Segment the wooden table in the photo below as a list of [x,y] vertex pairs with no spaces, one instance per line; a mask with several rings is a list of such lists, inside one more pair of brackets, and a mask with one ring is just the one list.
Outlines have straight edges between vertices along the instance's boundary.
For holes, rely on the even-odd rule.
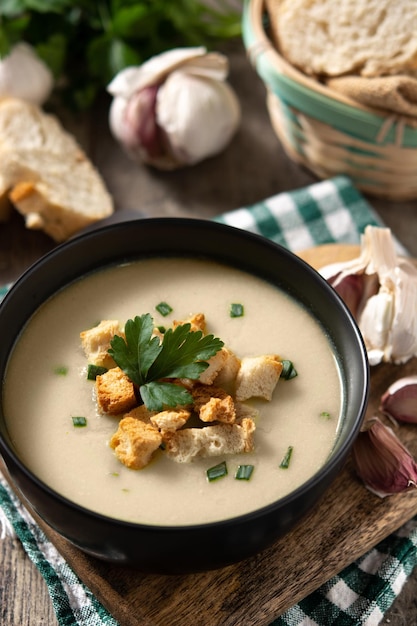
[[[147,216],[195,216],[208,218],[240,206],[249,205],[280,192],[302,187],[318,180],[287,158],[271,128],[265,105],[265,89],[249,63],[239,42],[225,47],[231,63],[230,81],[237,93],[242,106],[242,125],[234,140],[223,154],[190,168],[172,172],[159,172],[131,162],[110,135],[107,122],[108,100],[105,96],[92,113],[75,119],[66,112],[60,112],[60,117],[65,126],[74,133],[102,174],[115,201],[117,210],[130,209]],[[53,626],[57,624],[51,602],[41,575],[25,554],[17,540],[7,537],[0,541],[0,626]],[[25,229],[22,218],[15,211],[10,222],[0,225],[0,284],[13,281],[34,261],[54,246],[53,242],[40,232],[32,232]],[[417,201],[397,203],[369,197],[369,202],[413,256],[417,258]],[[383,622],[392,626],[417,623],[417,607],[414,599],[417,592],[417,571],[407,583]]]

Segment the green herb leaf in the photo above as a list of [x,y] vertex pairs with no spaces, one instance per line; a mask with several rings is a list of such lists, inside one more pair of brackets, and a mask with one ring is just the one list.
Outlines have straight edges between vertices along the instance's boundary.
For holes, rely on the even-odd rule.
[[244,314],[244,307],[242,304],[238,303],[232,303],[230,309],[230,317],[234,318],[238,317],[242,317]]
[[209,482],[212,482],[226,476],[228,473],[227,466],[225,461],[224,461],[208,469],[207,470],[206,474]]
[[279,466],[282,469],[288,469],[289,467],[293,451],[293,446],[289,446]]
[[149,411],[162,411],[166,405],[171,407],[180,406],[193,403],[193,399],[190,393],[183,387],[174,383],[158,382],[153,382],[147,383],[139,388],[142,399]]
[[88,364],[87,371],[87,379],[90,380],[95,380],[98,376],[103,374],[107,372],[108,370],[106,367],[93,364]]
[[68,372],[68,367],[66,366],[56,366],[54,369],[54,373],[57,375],[61,376],[65,376]]
[[235,479],[242,480],[250,480],[251,477],[254,470],[254,466],[252,465],[239,465],[235,474]]
[[165,302],[160,302],[155,308],[161,315],[165,317],[170,314],[173,310],[171,306]]
[[332,416],[331,416],[330,412],[326,411],[322,411],[320,414],[320,418],[321,417],[327,420],[327,419],[331,419]]
[[289,380],[297,376],[298,374],[291,360],[282,360],[283,369],[282,370],[280,377],[281,378],[285,380]]
[[74,416],[76,417],[72,417],[72,420],[74,427],[85,427],[87,424],[87,420],[85,417],[81,416]]
[[153,337],[154,322],[149,313],[125,322],[125,339],[116,335],[111,342],[111,347],[108,351],[116,363],[139,389],[143,401],[149,410],[162,410],[150,407],[176,406],[190,403],[191,397],[184,388],[161,380],[172,378],[184,378],[197,379],[208,366],[206,360],[215,355],[223,346],[223,342],[212,335],[203,336],[202,331],[192,331],[189,323],[177,326],[174,330],[169,329],[164,333],[162,343],[157,337]]

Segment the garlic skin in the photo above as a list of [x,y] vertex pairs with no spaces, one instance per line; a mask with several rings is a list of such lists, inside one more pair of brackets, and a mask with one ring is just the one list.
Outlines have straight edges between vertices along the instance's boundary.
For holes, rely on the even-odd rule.
[[375,417],[367,422],[368,428],[358,434],[352,449],[352,456],[356,472],[370,491],[382,498],[387,496],[417,488],[417,464],[410,453],[397,437],[391,428],[384,425],[379,418]]
[[417,423],[417,375],[401,378],[390,385],[384,394],[382,395],[379,410],[384,414],[400,422],[411,423]]
[[14,46],[9,54],[0,60],[0,97],[16,97],[34,104],[40,106],[48,99],[52,91],[54,84],[53,76],[47,65],[39,58],[33,47],[23,41]]
[[320,269],[321,275],[333,286],[349,307],[357,322],[366,346],[370,366],[383,362],[404,363],[417,355],[417,269],[410,261],[397,256],[391,231],[387,228],[367,226],[361,239],[361,251],[359,257],[347,262],[331,264]]
[[168,170],[195,164],[222,151],[230,141],[240,124],[240,105],[234,92],[226,82],[228,71],[228,59],[219,53],[208,53],[204,47],[174,49],[156,56],[138,67],[130,67],[120,71],[109,85],[108,90],[113,96],[109,114],[110,130],[132,158],[149,164],[157,168]]

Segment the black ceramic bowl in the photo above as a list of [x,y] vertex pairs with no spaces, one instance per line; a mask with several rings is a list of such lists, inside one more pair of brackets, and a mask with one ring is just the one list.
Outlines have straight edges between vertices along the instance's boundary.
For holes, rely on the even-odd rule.
[[14,285],[0,306],[0,376],[3,381],[9,356],[21,329],[36,310],[46,299],[71,281],[103,266],[120,263],[145,256],[204,256],[239,268],[260,276],[285,290],[311,310],[325,328],[334,344],[341,371],[345,399],[341,431],[330,458],[318,473],[293,492],[274,503],[254,512],[232,519],[195,526],[173,527],[144,525],[115,520],[78,506],[55,492],[36,477],[19,459],[8,436],[3,408],[0,413],[0,451],[15,484],[41,518],[76,546],[89,554],[106,560],[136,567],[145,572],[164,573],[183,573],[218,568],[253,555],[270,545],[280,536],[292,529],[319,499],[341,469],[359,430],[367,402],[369,379],[368,363],[361,336],[351,315],[334,291],[313,269],[289,251],[257,235],[208,221],[177,218],[154,218],[117,223],[84,234],[58,247],[34,264]]

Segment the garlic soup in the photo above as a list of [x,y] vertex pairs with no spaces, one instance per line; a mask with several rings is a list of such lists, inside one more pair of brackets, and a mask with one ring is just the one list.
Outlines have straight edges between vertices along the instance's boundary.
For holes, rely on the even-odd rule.
[[[137,261],[95,272],[71,284],[51,298],[34,314],[23,331],[9,360],[4,386],[4,407],[8,431],[17,453],[30,470],[53,489],[82,506],[117,519],[162,526],[198,524],[231,518],[264,507],[291,492],[315,474],[329,457],[337,437],[343,401],[339,368],[332,346],[323,329],[308,311],[278,288],[256,276],[216,262],[189,258],[151,258]],[[219,338],[239,357],[275,353],[293,362],[299,375],[290,380],[279,380],[270,402],[254,399],[249,401],[257,410],[254,452],[216,458],[198,458],[189,463],[177,463],[159,454],[142,470],[131,470],[119,462],[108,443],[118,426],[118,417],[98,413],[94,399],[94,383],[86,378],[86,359],[80,345],[80,332],[104,319],[118,319],[123,327],[127,319],[150,312],[158,325],[168,325],[174,319],[184,319],[199,311],[206,315],[208,332]],[[207,480],[206,470],[224,460],[227,466],[228,474],[212,483]],[[239,464],[254,467],[250,480],[237,480],[234,475]],[[165,317],[154,308],[161,302],[169,303],[173,310]],[[235,318],[229,314],[232,303],[243,305],[244,314]],[[290,447],[293,452],[287,468],[279,467]],[[79,417],[86,418],[86,427],[76,427],[72,419]]]

